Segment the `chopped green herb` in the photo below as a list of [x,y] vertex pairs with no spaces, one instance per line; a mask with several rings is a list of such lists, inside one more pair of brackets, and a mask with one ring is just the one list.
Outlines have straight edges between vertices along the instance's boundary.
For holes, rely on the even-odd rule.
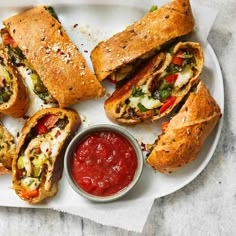
[[132,87],[132,95],[135,96],[136,90],[136,86],[134,84]]
[[159,90],[164,90],[168,88],[169,87],[169,83],[167,81],[163,80],[160,86]]
[[161,100],[163,100],[167,99],[170,95],[170,91],[167,89],[168,90],[164,90],[160,91]]
[[154,5],[150,8],[149,12],[152,12],[158,9],[158,6],[156,5]]
[[134,86],[133,84],[132,91],[132,96],[135,97],[141,97],[145,95],[145,94],[142,90],[141,88],[136,88],[135,84]]
[[137,105],[140,111],[142,112],[146,112],[148,110],[143,104],[139,103]]
[[3,75],[3,76],[5,79],[7,83],[11,83],[12,81],[11,75],[10,74],[6,68],[4,67],[2,71]]
[[173,52],[175,45],[174,45],[170,47],[169,50],[170,54],[173,55],[174,55],[174,50]]
[[193,55],[186,52],[182,53],[184,54],[177,56],[184,59],[186,59],[193,58]]
[[167,73],[167,75],[170,74],[176,73],[182,71],[183,69],[183,65],[181,66],[179,66],[175,64],[171,63],[170,66],[169,64],[165,70]]

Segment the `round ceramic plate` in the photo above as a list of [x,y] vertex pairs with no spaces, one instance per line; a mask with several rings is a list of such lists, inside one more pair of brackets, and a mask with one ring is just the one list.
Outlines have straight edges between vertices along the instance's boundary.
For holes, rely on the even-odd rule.
[[[92,1],[88,4],[82,0],[80,5],[56,5],[55,9],[63,26],[85,57],[92,70],[89,54],[99,41],[106,39],[115,33],[124,29],[125,27],[141,17],[147,12],[147,7],[129,4],[123,5],[109,5],[107,0],[107,4],[95,5],[96,1]],[[173,192],[181,188],[193,180],[204,169],[214,153],[221,132],[223,116],[217,126],[208,138],[201,152],[196,160],[190,164],[169,175],[165,175],[154,172],[151,167],[145,164],[142,177],[131,193],[124,198],[128,200],[137,199],[156,198],[164,196]],[[208,43],[204,49],[205,59],[204,69],[201,78],[204,82],[211,93],[220,106],[222,111],[224,110],[224,94],[222,73],[216,56],[211,46]],[[104,111],[103,104],[109,93],[114,92],[114,86],[107,81],[101,82],[107,91],[107,95],[100,99],[82,102],[72,107],[78,111],[81,116],[83,123],[80,129],[97,124],[107,124],[111,123],[107,118]],[[37,205],[37,207],[44,207],[57,208],[65,206],[67,202],[74,207],[81,207],[81,203],[82,199],[76,195],[68,184],[64,175],[63,176],[60,182],[58,194],[47,202],[47,205]],[[131,127],[123,126],[127,129],[134,135],[140,144],[153,143],[157,137],[161,132],[160,128],[163,118],[161,121],[136,125]],[[19,206],[30,207],[17,197],[12,189],[8,188],[11,186],[11,178],[9,174],[6,176],[1,176],[0,183],[1,187],[0,204],[7,206]],[[22,119],[13,119],[8,117],[2,120],[9,130],[16,136],[21,129],[25,121]],[[22,8],[10,7],[0,8],[0,20],[12,15],[22,10]],[[40,101],[31,94],[31,106],[28,115],[32,115],[36,111],[44,106]]]

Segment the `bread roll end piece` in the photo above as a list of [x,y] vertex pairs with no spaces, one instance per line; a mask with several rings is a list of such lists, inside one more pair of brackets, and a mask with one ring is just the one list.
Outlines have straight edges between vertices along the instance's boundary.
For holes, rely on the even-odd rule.
[[43,84],[47,89],[51,96],[57,101],[60,108],[65,108],[82,101],[101,97],[105,94],[105,90],[99,82],[96,77],[90,69],[83,55],[69,37],[67,33],[60,22],[51,15],[47,6],[38,6],[4,20],[3,23],[11,36],[28,61],[32,69],[37,72]]
[[189,0],[175,0],[167,4],[152,12],[147,13],[144,17],[134,23],[121,32],[117,33],[107,40],[99,43],[91,52],[91,58],[95,73],[99,81],[101,81],[105,79],[113,73],[118,71],[123,67],[127,65],[133,65],[137,60],[141,60],[149,58],[159,51],[163,46],[178,38],[186,35],[193,31],[195,23]]
[[206,139],[214,129],[222,114],[220,108],[203,83],[200,81],[195,92],[191,92],[185,103],[177,114],[170,121],[165,131],[158,138],[156,145],[146,160],[148,164],[158,171],[165,174],[170,173],[190,163],[196,159],[203,146]]

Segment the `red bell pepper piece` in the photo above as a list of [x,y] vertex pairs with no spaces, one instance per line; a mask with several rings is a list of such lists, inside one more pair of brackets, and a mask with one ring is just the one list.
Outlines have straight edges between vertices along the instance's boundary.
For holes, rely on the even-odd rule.
[[114,75],[110,75],[108,78],[110,82],[113,82],[111,83],[117,84],[118,81],[116,79]]
[[48,129],[47,128],[44,124],[37,124],[36,129],[38,134],[40,135],[46,133]]
[[181,50],[177,52],[174,56],[172,60],[172,63],[176,65],[181,66],[183,62],[183,58],[179,57],[182,55],[183,55],[184,52]]
[[34,189],[36,190],[29,191],[25,189],[24,188],[21,192],[21,194],[22,198],[27,199],[31,198],[36,197],[39,195],[39,189]]
[[174,84],[178,77],[178,74],[171,74],[167,76],[166,75],[165,80],[170,84]]
[[164,103],[160,109],[160,114],[164,112],[165,111],[174,104],[176,100],[176,96],[173,96],[171,97]]
[[43,134],[45,133],[51,128],[55,125],[59,118],[57,117],[59,116],[53,115],[48,115],[39,120],[36,126],[36,130],[38,134]]
[[16,42],[14,40],[10,35],[11,34],[5,33],[3,35],[3,39],[2,40],[4,45],[10,45],[14,48],[18,47],[17,46]]

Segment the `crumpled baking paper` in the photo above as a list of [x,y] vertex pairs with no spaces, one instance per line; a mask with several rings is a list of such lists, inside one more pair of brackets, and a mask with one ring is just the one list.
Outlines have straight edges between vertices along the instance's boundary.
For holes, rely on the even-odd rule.
[[[20,199],[11,188],[11,175],[0,176],[0,184],[1,188],[0,201],[0,205],[4,206],[23,207],[50,208],[66,212],[93,220],[99,223],[134,231],[141,232],[146,221],[154,200],[154,199],[168,194],[179,189],[191,181],[197,174],[191,175],[195,167],[200,165],[201,159],[193,166],[170,176],[164,176],[154,172],[149,166],[145,166],[140,182],[135,187],[127,196],[117,201],[103,204],[91,202],[77,195],[69,185],[66,180],[64,174],[59,186],[59,193],[53,198],[49,199],[43,204],[31,206]],[[9,0],[1,3],[0,12],[0,18],[1,20],[22,10],[40,4],[54,5],[57,11],[62,24],[87,59],[89,66],[92,68],[88,52],[101,40],[105,39],[115,33],[122,30],[126,26],[144,15],[152,5],[162,5],[168,2],[167,0],[157,1],[151,0],[116,0],[112,1],[100,0],[65,0],[35,1],[26,0],[22,1]],[[198,0],[191,0],[192,8],[196,22],[196,30],[192,39],[200,42],[205,47],[207,44],[207,37],[217,13],[215,9],[200,7]],[[98,101],[89,101],[74,107],[81,115],[84,121],[81,128],[98,123],[111,123],[106,118],[102,106],[103,100]],[[140,142],[148,142],[152,143],[157,136],[159,131],[145,125],[140,125],[133,128],[127,128],[130,132],[134,134]],[[12,133],[16,135],[20,130],[24,122],[22,119],[16,120],[10,118],[4,118],[3,122]],[[114,14],[122,14],[120,20],[114,23],[114,27],[109,26],[117,16],[104,11],[114,9]],[[29,115],[33,114],[39,107],[39,101],[34,99],[30,110]],[[100,23],[95,21],[96,17],[93,15],[99,14],[99,7],[94,7],[94,4],[102,7],[104,14],[99,16]],[[81,22],[77,22],[77,17],[76,10],[80,11],[83,8],[83,18],[78,18]],[[111,20],[103,18],[107,13]],[[72,25],[78,23],[78,27],[73,28]],[[107,8],[103,5],[113,5]],[[88,107],[95,107],[89,111]],[[141,135],[146,132],[146,137]],[[127,16],[127,20],[121,19]]]

